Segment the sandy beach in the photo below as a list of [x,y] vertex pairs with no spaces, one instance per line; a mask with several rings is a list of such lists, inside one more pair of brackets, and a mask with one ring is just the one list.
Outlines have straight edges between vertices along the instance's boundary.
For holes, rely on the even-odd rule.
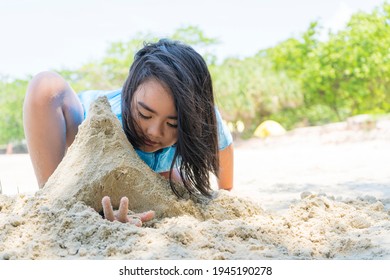
[[[158,211],[157,218],[140,228],[130,225],[103,220],[94,208],[99,192],[109,191],[107,183],[116,184],[114,178],[131,175],[143,170],[112,159],[104,163],[104,168],[97,173],[105,172],[110,175],[94,178],[93,167],[90,171],[77,156],[86,146],[95,145],[109,146],[104,138],[115,138],[117,150],[123,149],[120,134],[116,140],[116,132],[89,132],[98,125],[92,121],[81,130],[90,133],[89,139],[97,135],[97,143],[78,141],[77,146],[69,152],[69,157],[50,179],[47,190],[38,191],[29,157],[25,155],[0,155],[0,179],[2,190],[0,197],[0,259],[390,259],[390,129],[389,120],[377,121],[375,128],[368,130],[351,127],[347,122],[318,127],[296,129],[282,136],[235,142],[235,186],[233,192],[216,191],[217,199],[206,204],[178,200],[170,194],[164,182],[145,171],[147,182],[158,186],[149,189],[142,185],[142,181],[135,181],[123,187],[123,193],[133,192],[134,196],[134,210],[143,210],[142,207],[155,207]],[[88,175],[88,182],[77,179]],[[104,119],[106,112],[97,112]],[[95,157],[108,156],[104,153]],[[121,170],[116,173],[111,170]]]

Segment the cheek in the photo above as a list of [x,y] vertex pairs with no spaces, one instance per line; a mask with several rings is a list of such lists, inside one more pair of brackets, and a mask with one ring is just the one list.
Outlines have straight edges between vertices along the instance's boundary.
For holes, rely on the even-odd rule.
[[176,143],[177,142],[178,136],[177,130],[176,130],[172,132],[170,132],[169,137],[169,141],[172,145]]
[[177,129],[171,134],[173,144],[175,144],[177,141],[178,136]]

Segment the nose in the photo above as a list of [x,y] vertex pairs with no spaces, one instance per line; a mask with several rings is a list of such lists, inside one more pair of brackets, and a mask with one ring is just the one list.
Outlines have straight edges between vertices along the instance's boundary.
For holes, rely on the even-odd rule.
[[147,129],[147,135],[152,141],[154,140],[158,140],[163,137],[164,133],[163,131],[163,127],[160,123],[156,122],[149,125]]

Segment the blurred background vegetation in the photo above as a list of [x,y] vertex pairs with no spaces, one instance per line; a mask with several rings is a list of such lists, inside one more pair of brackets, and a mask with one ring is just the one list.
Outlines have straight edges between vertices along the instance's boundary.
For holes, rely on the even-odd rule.
[[[385,3],[370,13],[358,13],[353,15],[345,28],[335,33],[329,31],[326,39],[320,39],[321,29],[320,23],[316,22],[311,23],[306,32],[298,38],[290,38],[269,49],[261,50],[253,57],[239,58],[232,57],[219,61],[218,55],[211,50],[219,42],[214,38],[207,37],[204,32],[195,26],[179,27],[170,38],[183,41],[191,45],[203,55],[208,64],[213,78],[216,102],[225,120],[229,122],[234,130],[239,125],[242,137],[250,137],[255,129],[263,120],[273,119],[288,129],[303,126],[319,125],[333,122],[342,121],[351,116],[362,114],[382,115],[390,113],[390,4]],[[103,58],[86,64],[77,69],[54,69],[67,79],[76,92],[88,89],[115,89],[121,87],[126,78],[135,53],[145,42],[158,40],[153,34],[138,34],[128,41],[112,43]],[[22,118],[23,101],[29,77],[24,80],[0,77],[0,145],[22,140],[24,136]]]

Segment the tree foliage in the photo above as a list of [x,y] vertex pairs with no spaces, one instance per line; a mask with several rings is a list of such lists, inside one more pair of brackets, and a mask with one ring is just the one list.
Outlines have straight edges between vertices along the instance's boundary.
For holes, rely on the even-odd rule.
[[328,104],[341,120],[347,116],[364,113],[382,113],[389,110],[390,60],[390,21],[389,6],[385,5],[383,10],[378,9],[372,14],[359,13],[354,15],[349,22],[346,29],[336,34],[330,34],[329,40],[320,44],[310,56],[309,62],[302,76],[302,84],[310,103],[319,104]]
[[12,82],[9,82],[4,78],[0,80],[0,144],[4,144],[10,142],[20,140],[24,138],[22,109],[25,91],[27,86],[27,82],[22,80],[16,80]]
[[241,60],[232,58],[225,60],[222,64],[217,67],[211,68],[212,72],[216,96],[216,100],[225,119],[235,124],[240,121],[250,130],[255,129],[259,122],[280,111],[301,106],[302,102],[302,98],[298,84],[293,81],[283,72],[277,72],[272,70],[269,58],[259,55]]
[[308,122],[312,124],[344,119],[348,116],[365,113],[384,113],[390,110],[390,5],[385,3],[370,14],[360,12],[352,16],[345,29],[335,33],[330,33],[327,41],[320,41],[316,38],[319,34],[317,23],[311,24],[308,30],[303,36],[302,40],[290,39],[269,50],[269,54],[274,64],[274,68],[280,71],[286,71],[290,77],[299,82],[304,99],[305,110],[300,112],[318,111],[318,115],[314,117]]

